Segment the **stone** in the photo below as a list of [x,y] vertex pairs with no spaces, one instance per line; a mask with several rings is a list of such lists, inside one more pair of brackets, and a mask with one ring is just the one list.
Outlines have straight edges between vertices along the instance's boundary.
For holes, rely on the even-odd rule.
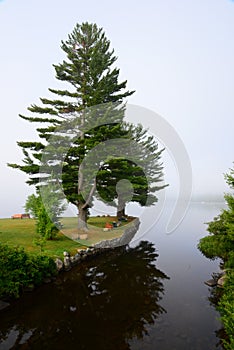
[[66,256],[64,258],[64,267],[66,271],[70,270],[71,268],[71,262],[70,257]]
[[81,258],[79,254],[75,254],[73,258],[73,263],[76,264],[81,260]]
[[70,306],[70,310],[71,312],[75,312],[77,309],[77,307],[76,306],[72,307],[74,306]]
[[71,256],[70,260],[71,264],[74,264],[75,260],[75,257],[73,256]]
[[57,258],[56,258],[55,262],[57,270],[57,271],[61,271],[63,268],[63,264],[62,260],[61,260]]
[[79,238],[79,237],[78,233],[72,233],[71,235],[71,239],[74,240],[78,240]]
[[78,234],[78,239],[83,240],[87,240],[88,238],[88,234],[80,234],[79,236]]
[[81,256],[85,251],[84,249],[78,248],[77,251]]
[[64,257],[69,257],[70,255],[68,252],[64,251],[63,253]]
[[219,287],[223,287],[226,279],[226,275],[224,275],[218,279],[217,284]]
[[217,282],[213,279],[211,279],[205,282],[204,283],[209,286],[212,287],[216,286],[217,284]]

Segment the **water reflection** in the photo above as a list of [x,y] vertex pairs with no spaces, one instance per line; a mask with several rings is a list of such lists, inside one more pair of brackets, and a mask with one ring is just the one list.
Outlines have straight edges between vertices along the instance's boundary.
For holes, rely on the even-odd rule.
[[1,311],[0,327],[1,349],[53,349],[63,349],[70,347],[81,349],[131,349],[128,343],[131,338],[142,338],[147,332],[147,326],[154,323],[158,315],[167,312],[159,305],[164,291],[163,280],[169,278],[155,267],[155,262],[158,256],[152,243],[144,242],[133,248],[120,247],[114,252],[108,252],[94,260],[86,263],[69,272],[59,276],[55,283],[43,286],[32,294],[26,295],[20,300],[11,305],[8,309]]
[[[218,302],[219,302],[222,295],[222,289],[216,286],[214,287],[210,287],[209,289],[210,295],[208,298],[209,301],[211,306],[212,306],[215,308],[217,308]],[[224,328],[222,324],[221,327],[217,330],[215,332],[216,336],[218,340],[217,345],[216,343],[216,348],[219,348],[224,349],[224,344],[223,339],[227,340],[227,336],[224,329]],[[216,273],[212,274],[212,277],[215,277]]]

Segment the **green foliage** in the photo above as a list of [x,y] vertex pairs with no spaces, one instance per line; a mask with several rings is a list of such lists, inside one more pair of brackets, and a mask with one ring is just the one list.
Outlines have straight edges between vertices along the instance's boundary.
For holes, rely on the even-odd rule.
[[40,247],[40,251],[41,253],[45,251],[44,250],[46,243],[46,238],[41,236],[37,236],[33,241],[33,242],[36,246]]
[[57,187],[52,183],[48,184],[40,187],[40,191],[38,196],[33,194],[28,197],[25,206],[25,210],[30,213],[35,217],[37,222],[36,227],[37,233],[42,237],[46,239],[54,239],[60,227],[59,219],[59,215],[64,211],[65,207],[62,203],[59,195],[56,191]]
[[198,247],[203,254],[208,258],[213,260],[213,259],[221,257],[226,259],[227,255],[226,248],[225,240],[224,237],[220,236],[219,237],[215,236],[206,236],[199,241]]
[[[233,194],[226,194],[224,197],[227,205],[227,209],[221,211],[221,213],[212,221],[208,223],[208,227],[207,229],[211,236],[202,238],[199,243],[198,248],[209,258],[221,258],[225,261],[233,260],[234,244],[234,198]],[[233,178],[234,173],[231,168],[230,174],[225,174],[225,178],[227,183],[233,188],[234,176]]]
[[56,267],[54,261],[50,258],[46,256],[41,256],[31,255],[25,252],[23,248],[11,248],[6,245],[0,244],[0,263],[1,267],[0,272],[0,297],[19,297],[20,293],[28,286],[33,285],[35,286],[40,285],[45,277],[49,277],[56,274]]
[[43,237],[48,240],[50,239],[54,239],[55,238],[57,233],[59,230],[56,225],[51,219],[49,216],[47,211],[44,205],[42,203],[38,211],[37,223],[36,225],[37,233],[42,237]]
[[221,315],[221,319],[223,323],[226,334],[227,334],[228,340],[226,339],[223,340],[224,344],[226,350],[233,350],[234,348],[234,292],[233,294],[234,288],[234,270],[231,270],[227,272],[227,278],[225,282],[223,295],[222,296],[218,304],[218,309]]
[[41,204],[41,199],[40,197],[35,195],[36,194],[31,194],[33,195],[29,195],[27,199],[24,207],[26,212],[26,213],[30,213],[35,219],[36,217],[37,219],[38,215],[39,208]]
[[[221,258],[224,262],[224,267],[228,269],[221,297],[218,303],[218,310],[220,311],[221,317],[227,337],[227,339],[223,339],[223,344],[226,350],[234,350],[234,292],[233,294],[234,286],[234,196],[231,194],[226,194],[224,197],[226,201],[227,209],[223,210],[218,217],[215,217],[213,221],[208,224],[208,231],[211,235],[203,238],[199,241],[198,247],[206,257],[213,259],[216,258]],[[225,175],[226,181],[231,188],[234,189],[234,170],[231,169],[230,173]]]
[[[36,196],[33,194],[28,197],[28,198],[26,202],[25,208],[27,212],[31,212],[36,219],[36,231],[40,236],[42,239],[46,239],[46,240],[55,238],[57,233],[59,230],[53,220],[57,221],[57,220],[54,213],[51,218],[50,214],[49,209],[46,208],[44,204],[40,195]],[[52,192],[47,192],[50,193]]]
[[[110,157],[102,164],[97,175],[97,188],[99,196],[107,202],[113,205],[124,207],[127,202],[136,202],[143,206],[148,206],[157,202],[157,197],[155,193],[167,186],[162,184],[162,179],[163,175],[162,170],[162,165],[160,162],[161,155],[163,150],[158,150],[158,145],[154,138],[147,135],[147,131],[140,124],[135,127],[130,124],[126,124],[125,129],[128,135],[130,141],[128,145],[123,144],[122,148],[127,148],[123,151],[123,155],[126,151],[126,157],[118,156],[110,158]],[[122,183],[122,188],[118,188],[118,183],[122,180],[128,180]],[[128,181],[131,186],[126,183]]]

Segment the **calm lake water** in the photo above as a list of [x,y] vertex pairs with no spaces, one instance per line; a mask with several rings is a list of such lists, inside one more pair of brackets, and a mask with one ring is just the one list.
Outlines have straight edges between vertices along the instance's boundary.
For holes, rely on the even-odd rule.
[[120,248],[114,253],[110,252],[86,262],[67,273],[60,274],[55,282],[41,287],[31,293],[26,294],[19,300],[0,312],[0,349],[61,349],[140,350],[144,349],[173,350],[220,350],[218,332],[222,326],[218,320],[219,315],[209,301],[210,289],[203,282],[211,277],[211,272],[219,272],[219,262],[206,259],[196,248],[199,239],[206,234],[206,223],[219,213],[221,205],[213,204],[197,204],[193,203],[180,226],[170,236],[165,233],[166,214],[144,235],[147,219],[142,224],[138,235],[140,239],[135,239],[128,249]]

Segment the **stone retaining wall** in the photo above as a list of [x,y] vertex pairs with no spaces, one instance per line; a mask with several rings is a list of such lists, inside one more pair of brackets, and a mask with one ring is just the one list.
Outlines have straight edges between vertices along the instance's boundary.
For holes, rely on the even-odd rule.
[[64,252],[64,257],[63,262],[60,258],[55,260],[58,272],[63,270],[67,271],[82,261],[92,256],[96,256],[102,253],[108,249],[114,249],[121,246],[125,246],[130,243],[133,238],[138,230],[140,223],[139,219],[137,217],[130,225],[130,226],[126,228],[122,236],[117,238],[101,241],[93,245],[89,248],[85,249],[80,249],[74,256],[70,256],[68,252]]

